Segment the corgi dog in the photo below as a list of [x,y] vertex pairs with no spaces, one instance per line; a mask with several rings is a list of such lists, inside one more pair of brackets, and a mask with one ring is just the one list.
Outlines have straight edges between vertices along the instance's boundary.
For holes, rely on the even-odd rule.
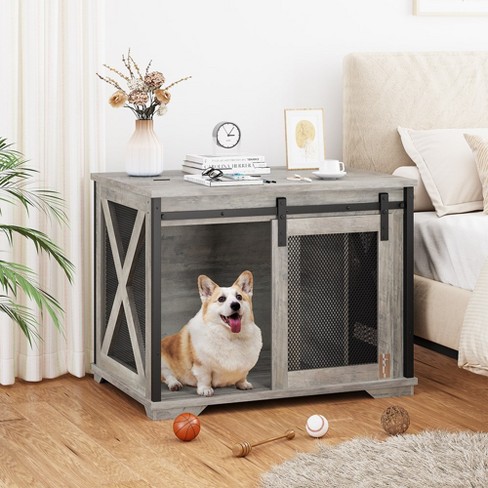
[[231,287],[220,287],[207,276],[201,274],[198,278],[198,285],[202,306],[195,316],[177,333],[161,339],[161,379],[171,391],[178,391],[185,385],[196,387],[198,395],[207,396],[214,395],[214,388],[234,385],[241,390],[252,389],[252,384],[247,380],[247,376],[258,360],[262,346],[262,338],[261,331],[254,321],[252,305],[253,277],[251,271],[243,271]]

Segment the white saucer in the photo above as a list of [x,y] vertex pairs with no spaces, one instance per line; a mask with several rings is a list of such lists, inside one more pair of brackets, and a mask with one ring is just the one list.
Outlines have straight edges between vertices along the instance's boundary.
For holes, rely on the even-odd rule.
[[314,171],[313,174],[318,177],[322,179],[336,179],[344,177],[348,173],[345,171],[343,171],[331,173],[323,173],[319,171]]

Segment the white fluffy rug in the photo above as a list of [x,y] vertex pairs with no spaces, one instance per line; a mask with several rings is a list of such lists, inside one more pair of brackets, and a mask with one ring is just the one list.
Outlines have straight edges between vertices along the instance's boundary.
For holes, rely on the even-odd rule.
[[415,435],[394,436],[382,441],[365,438],[359,438],[334,446],[321,443],[318,452],[301,455],[276,467],[262,477],[261,486],[268,488],[319,488],[383,488],[488,488],[488,434],[464,432],[460,433],[451,433],[439,431],[431,431]]

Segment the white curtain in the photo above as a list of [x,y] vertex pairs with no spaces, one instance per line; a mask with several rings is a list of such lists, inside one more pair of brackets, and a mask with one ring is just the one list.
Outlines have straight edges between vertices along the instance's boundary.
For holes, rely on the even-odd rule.
[[0,137],[5,137],[27,157],[30,166],[38,170],[36,186],[57,190],[65,200],[70,226],[58,225],[41,216],[32,214],[28,219],[20,209],[9,210],[2,204],[0,218],[16,224],[32,226],[47,233],[64,251],[76,267],[74,284],[70,285],[57,265],[45,256],[37,254],[32,246],[18,239],[11,251],[0,242],[1,258],[27,264],[38,273],[40,284],[60,301],[65,311],[62,332],[58,332],[47,317],[43,317],[40,332],[41,339],[30,347],[17,326],[0,314],[0,385],[12,384],[18,377],[32,382],[55,377],[68,372],[79,377],[84,375],[90,365],[93,315],[92,278],[92,195],[90,173],[104,170],[104,88],[94,73],[102,67],[104,48],[103,40],[105,3],[99,0],[2,0],[0,19],[0,84],[2,95],[0,110]]

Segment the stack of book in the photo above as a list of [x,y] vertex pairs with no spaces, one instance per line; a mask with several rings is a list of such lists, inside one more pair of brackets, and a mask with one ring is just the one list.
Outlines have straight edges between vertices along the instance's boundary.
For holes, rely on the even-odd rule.
[[271,170],[266,164],[264,156],[258,155],[207,155],[187,154],[185,160],[182,165],[182,171],[190,174],[201,175],[203,171],[209,168],[213,168],[221,170],[223,174],[230,175],[234,174],[258,176],[263,175],[270,174]]
[[233,175],[225,175],[219,178],[215,179],[211,179],[207,177],[199,175],[188,174],[184,176],[184,180],[189,182],[198,184],[206,186],[232,186],[255,185],[262,185],[265,181],[258,176],[242,175],[237,177]]

